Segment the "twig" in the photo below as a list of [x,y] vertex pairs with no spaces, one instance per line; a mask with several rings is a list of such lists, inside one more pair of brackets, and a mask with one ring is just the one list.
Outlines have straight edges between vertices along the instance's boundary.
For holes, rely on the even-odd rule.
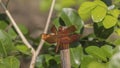
[[32,54],[35,54],[35,51],[33,47],[32,47],[24,36],[23,34],[17,25],[15,21],[8,10],[7,9],[6,7],[1,0],[0,1],[0,3],[2,7],[5,11],[5,12],[13,25],[15,29],[20,36],[22,40],[27,47],[31,49]]
[[[34,56],[33,56],[31,61],[30,68],[34,68],[36,59],[39,54],[42,47],[44,43],[44,40],[41,39],[40,43],[38,47]],[[56,0],[52,0],[52,2],[49,13],[46,24],[45,28],[43,33],[47,33],[50,22],[53,11],[53,10]]]
[[[56,0],[53,0],[51,6],[47,20],[45,28],[43,33],[47,33],[50,23],[53,11]],[[44,40],[41,40],[38,48],[37,49],[36,54],[38,55],[41,49],[44,42]]]
[[7,0],[5,7],[6,5],[6,9],[7,8],[10,1],[11,0]]
[[65,49],[60,51],[61,60],[62,66],[61,64],[62,68],[71,68],[70,57],[70,53],[69,49]]
[[5,29],[5,31],[7,31],[12,27],[12,23],[10,23]]

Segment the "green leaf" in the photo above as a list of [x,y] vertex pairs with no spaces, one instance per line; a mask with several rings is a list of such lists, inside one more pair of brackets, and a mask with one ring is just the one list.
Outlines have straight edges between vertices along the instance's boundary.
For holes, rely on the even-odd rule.
[[12,40],[7,33],[1,30],[0,31],[0,56],[6,56],[11,53],[15,50],[15,47],[13,45]]
[[[106,15],[107,9],[103,8],[105,7],[97,6],[93,11],[92,9],[91,15],[94,22],[99,22],[103,20]],[[101,14],[101,12],[102,12],[102,13]]]
[[[79,44],[77,44],[77,47],[70,48],[70,51],[71,55],[70,53],[71,59],[72,68],[73,67],[78,68],[80,66],[81,60],[83,57],[83,49],[81,45]],[[74,43],[73,45],[75,46]]]
[[16,57],[10,56],[11,57],[6,57],[5,60],[4,58],[0,64],[0,68],[19,68],[20,67],[20,63],[18,59]]
[[24,54],[29,55],[31,54],[31,51],[27,46],[23,45],[17,45],[16,47],[18,50],[19,51]]
[[58,63],[56,64],[60,64],[61,63],[60,56],[61,55],[55,55],[53,59]]
[[36,68],[58,68],[58,64],[60,63],[60,56],[58,55],[53,55],[55,56],[48,54],[44,54],[40,55],[37,59],[36,64]]
[[91,63],[89,62],[95,61],[94,57],[90,55],[84,55],[83,60],[82,58],[80,68],[88,68],[88,65]]
[[119,38],[117,39],[112,43],[115,44],[113,45],[120,46],[120,39]]
[[105,29],[103,25],[101,24],[103,23],[94,23],[93,27],[94,25],[94,32],[96,36],[97,37],[101,39],[106,39],[114,32],[114,28],[113,27],[108,29]]
[[106,68],[106,65],[105,64],[94,61],[92,62],[88,65],[88,68]]
[[3,46],[1,42],[0,43],[0,57],[3,56],[7,56],[7,53],[4,46]]
[[102,60],[103,61],[107,61],[106,56],[107,55],[105,55],[103,50],[96,46],[90,46],[88,47],[84,50],[89,54],[93,56],[98,59]]
[[21,24],[18,25],[20,29],[24,35],[28,33],[28,31],[25,25]]
[[76,32],[78,33],[82,32],[83,24],[83,22],[76,11],[74,9],[68,8],[64,8],[60,16],[60,17],[64,22],[66,26],[67,26],[76,25],[74,26],[78,29],[77,30]]
[[84,2],[80,7],[78,11],[78,12],[80,16],[83,20],[88,19],[86,18],[90,17],[91,13],[90,15],[91,11],[92,10],[98,5],[96,3],[92,2]]
[[109,45],[105,45],[101,47],[104,52],[105,53],[107,58],[110,58],[113,54],[113,47]]
[[35,68],[44,68],[43,64],[45,63],[45,61],[44,63],[45,59],[44,55],[39,55],[36,61],[36,63]]
[[120,28],[118,28],[115,30],[118,35],[120,36]]
[[53,23],[57,29],[58,28],[60,27],[59,18],[57,18],[53,21]]
[[111,9],[110,14],[116,18],[118,18],[119,14],[120,14],[120,10],[116,9],[113,10],[112,11]]
[[73,16],[73,11],[76,11],[70,8],[63,8],[62,12],[60,16],[61,17],[65,24],[65,25],[69,26],[72,25],[73,21],[72,23],[69,18],[72,14]]
[[12,39],[15,39],[17,36],[17,34],[13,28],[10,28],[8,31],[8,33]]
[[60,55],[54,55],[46,54],[42,54],[39,56],[38,57],[36,61],[36,66],[35,64],[36,68],[59,68],[60,66],[60,61],[61,63],[60,59]]
[[112,58],[116,53],[119,53],[120,51],[119,46],[116,46],[114,49]]
[[45,54],[45,61],[48,67],[49,65],[49,61],[54,58],[53,57],[53,56],[49,54]]
[[107,9],[107,6],[103,1],[97,0],[93,2],[97,4],[97,6],[100,6],[106,9]]
[[4,30],[8,25],[5,21],[0,20],[0,29]]
[[102,22],[104,27],[107,29],[112,27],[116,25],[117,21],[118,20],[114,17],[109,15],[107,15],[103,21],[104,22]]

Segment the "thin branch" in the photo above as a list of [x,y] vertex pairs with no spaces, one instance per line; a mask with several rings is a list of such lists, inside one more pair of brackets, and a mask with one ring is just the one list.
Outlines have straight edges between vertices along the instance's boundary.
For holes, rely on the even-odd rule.
[[13,26],[11,22],[5,29],[5,31],[7,31]]
[[[53,11],[56,0],[53,0],[51,6],[47,20],[45,28],[43,33],[47,33],[50,23]],[[37,49],[36,54],[38,55],[41,49],[44,42],[44,40],[41,40],[38,48]]]
[[[44,40],[41,39],[40,43],[37,49],[35,54],[32,58],[30,66],[30,68],[34,68],[36,59],[39,54],[42,47],[44,43]],[[56,0],[52,0],[52,2],[49,13],[46,24],[45,28],[43,33],[47,33],[51,19],[53,11],[53,10]]]
[[5,4],[6,8],[8,8],[8,3],[9,5],[10,0],[7,0],[6,5]]
[[23,34],[17,25],[15,21],[8,10],[7,9],[6,7],[1,0],[0,1],[0,3],[2,7],[5,11],[5,12],[13,25],[17,32],[20,36],[22,40],[27,47],[31,49],[32,54],[36,53],[35,52],[34,48],[32,47],[24,36]]

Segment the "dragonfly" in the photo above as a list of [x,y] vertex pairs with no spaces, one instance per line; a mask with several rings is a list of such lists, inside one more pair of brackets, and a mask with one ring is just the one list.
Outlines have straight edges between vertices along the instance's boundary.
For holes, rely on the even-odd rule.
[[68,49],[70,44],[74,42],[79,40],[80,36],[80,34],[75,33],[76,29],[77,28],[73,25],[68,27],[66,26],[61,26],[57,29],[54,25],[51,29],[51,33],[47,34],[43,33],[42,35],[42,39],[51,44],[53,43],[57,43],[56,50],[57,53],[58,51],[59,50]]

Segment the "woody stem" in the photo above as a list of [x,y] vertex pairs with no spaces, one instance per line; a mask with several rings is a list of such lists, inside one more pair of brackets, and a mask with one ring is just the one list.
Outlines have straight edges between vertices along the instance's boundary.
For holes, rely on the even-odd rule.
[[[71,68],[70,57],[70,53],[69,48],[65,49],[64,49],[60,51],[61,61],[62,68]],[[69,46],[68,44],[67,46]],[[65,44],[65,46],[66,46],[66,45]]]

